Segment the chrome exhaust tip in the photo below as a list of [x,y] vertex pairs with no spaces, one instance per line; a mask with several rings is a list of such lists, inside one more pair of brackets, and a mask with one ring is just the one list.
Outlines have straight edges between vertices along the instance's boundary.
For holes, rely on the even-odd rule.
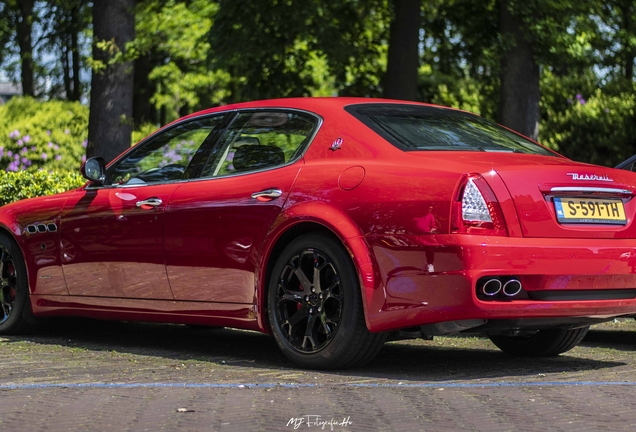
[[520,293],[522,289],[522,285],[520,281],[516,279],[511,279],[504,284],[502,290],[503,294],[510,297],[514,296]]
[[487,281],[486,281],[481,288],[481,291],[484,295],[489,296],[494,296],[498,294],[501,290],[502,288],[502,284],[500,280],[496,279],[491,279]]

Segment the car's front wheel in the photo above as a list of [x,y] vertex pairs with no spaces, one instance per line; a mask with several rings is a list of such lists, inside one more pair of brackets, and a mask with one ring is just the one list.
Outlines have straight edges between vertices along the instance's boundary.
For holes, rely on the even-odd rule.
[[28,285],[26,269],[22,255],[15,241],[6,234],[0,234],[0,334],[18,334],[30,331],[35,321],[32,314],[28,290]]
[[361,365],[370,361],[377,355],[386,339],[386,334],[369,332],[366,327],[358,277],[351,259],[342,245],[332,238],[314,234],[309,234],[297,238],[284,249],[273,269],[268,290],[268,316],[276,342],[286,356],[299,366],[316,369],[328,369],[343,368]]
[[555,356],[570,350],[580,343],[588,332],[589,327],[583,327],[574,329],[550,329],[540,330],[522,335],[488,335],[492,342],[500,349],[504,352],[512,355],[528,357],[532,357]]

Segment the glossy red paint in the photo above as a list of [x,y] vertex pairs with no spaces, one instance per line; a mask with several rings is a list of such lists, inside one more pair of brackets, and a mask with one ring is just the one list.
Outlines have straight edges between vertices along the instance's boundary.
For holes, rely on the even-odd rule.
[[[636,298],[584,300],[543,300],[524,298],[483,301],[477,295],[477,281],[486,276],[516,276],[528,293],[636,289],[636,268],[627,257],[635,255],[636,174],[573,162],[563,157],[491,152],[435,151],[405,152],[388,143],[343,109],[346,105],[403,102],[347,98],[307,98],[254,102],[215,108],[180,119],[176,124],[215,113],[269,108],[299,110],[317,115],[323,122],[300,160],[274,169],[232,176],[152,185],[103,188],[94,185],[54,197],[26,200],[0,209],[0,225],[17,239],[27,263],[33,311],[36,315],[78,315],[105,318],[218,325],[269,331],[266,315],[266,290],[272,262],[288,232],[320,229],[338,238],[350,253],[359,277],[367,328],[375,332],[449,321],[473,319],[498,320],[533,318],[603,318],[636,313]],[[564,225],[557,222],[552,200],[554,188],[609,188],[621,189],[627,217],[626,225]],[[507,235],[452,234],[453,201],[466,174],[480,174],[492,191],[504,217]],[[28,235],[26,226],[44,221],[57,224],[59,231]],[[278,188],[282,194],[271,201],[252,199],[251,193]],[[569,173],[594,174],[614,181],[576,181]],[[155,208],[136,204],[149,198],[160,198],[163,203]]]

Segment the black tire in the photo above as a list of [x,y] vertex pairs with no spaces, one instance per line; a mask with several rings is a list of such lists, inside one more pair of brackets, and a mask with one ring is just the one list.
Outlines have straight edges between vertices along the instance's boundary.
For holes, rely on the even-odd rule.
[[356,271],[351,259],[342,245],[334,239],[316,234],[308,234],[297,238],[284,249],[273,268],[268,288],[268,316],[274,337],[282,352],[292,361],[301,367],[313,369],[335,369],[359,366],[369,362],[377,355],[386,340],[387,333],[370,333],[366,326],[360,289]]
[[12,238],[5,234],[0,234],[0,334],[22,334],[31,331],[35,324],[35,319],[32,314],[26,268],[22,254],[18,246]]
[[555,329],[539,330],[532,335],[524,336],[488,335],[492,342],[505,353],[517,356],[530,357],[536,357],[555,356],[570,350],[580,343],[587,333],[590,327],[583,327],[569,330],[565,329]]

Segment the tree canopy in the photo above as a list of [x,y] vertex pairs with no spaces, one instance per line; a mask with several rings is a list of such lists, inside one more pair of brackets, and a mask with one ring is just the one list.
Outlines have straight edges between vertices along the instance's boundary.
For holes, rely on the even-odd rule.
[[123,121],[120,113],[108,125],[124,130],[117,140],[126,140],[132,127],[148,130],[150,124],[159,126],[187,113],[212,106],[253,99],[298,96],[332,96],[393,97],[448,105],[472,111],[526,134],[576,160],[613,165],[636,152],[636,85],[635,81],[636,37],[636,4],[631,0],[396,0],[343,0],[326,2],[319,0],[128,0],[129,7],[119,10],[135,24],[128,40],[100,37],[94,11],[104,0],[6,0],[0,3],[0,79],[21,83],[24,94],[43,100],[64,99],[98,107],[104,104],[95,89],[104,70],[131,73],[133,90],[123,93],[133,108]]

